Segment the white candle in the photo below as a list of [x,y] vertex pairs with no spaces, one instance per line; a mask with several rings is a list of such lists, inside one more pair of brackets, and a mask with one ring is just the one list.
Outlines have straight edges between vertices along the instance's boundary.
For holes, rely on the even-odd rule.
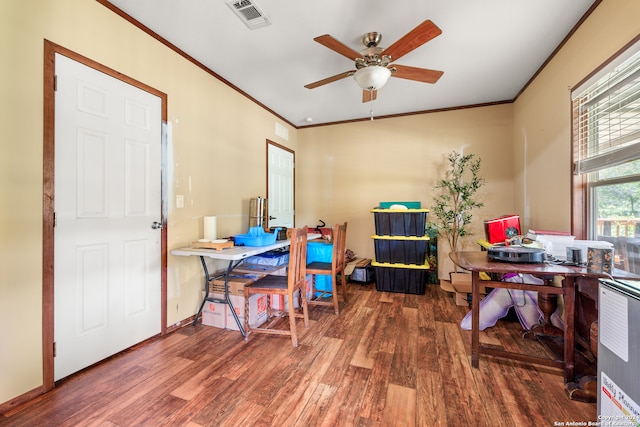
[[217,240],[216,217],[214,216],[204,216],[203,219],[204,239],[211,240]]

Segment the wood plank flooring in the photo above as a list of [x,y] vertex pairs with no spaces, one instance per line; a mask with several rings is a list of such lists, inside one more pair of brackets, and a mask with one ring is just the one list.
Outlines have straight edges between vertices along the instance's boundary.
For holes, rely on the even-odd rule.
[[[596,421],[596,405],[569,400],[565,393],[561,372],[556,369],[525,364],[515,361],[481,356],[479,370],[470,367],[470,332],[461,330],[458,324],[468,309],[455,305],[453,295],[442,291],[438,285],[428,285],[425,296],[376,292],[374,285],[349,284],[349,302],[341,305],[340,315],[336,316],[331,307],[310,306],[311,327],[306,331],[300,321],[301,341],[297,349],[292,348],[288,337],[253,335],[247,343],[237,331],[229,331],[203,326],[186,326],[164,337],[154,339],[62,381],[54,390],[0,416],[0,426],[410,426],[553,426],[569,422]],[[506,349],[546,356],[546,351],[539,343],[520,339],[520,323],[501,319],[496,326],[481,333],[481,341]]]

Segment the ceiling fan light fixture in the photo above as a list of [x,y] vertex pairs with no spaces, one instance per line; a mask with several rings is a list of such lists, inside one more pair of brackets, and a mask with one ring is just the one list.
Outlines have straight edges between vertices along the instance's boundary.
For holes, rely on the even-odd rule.
[[357,70],[353,76],[358,85],[364,90],[377,90],[385,85],[391,75],[391,71],[387,67],[372,65]]

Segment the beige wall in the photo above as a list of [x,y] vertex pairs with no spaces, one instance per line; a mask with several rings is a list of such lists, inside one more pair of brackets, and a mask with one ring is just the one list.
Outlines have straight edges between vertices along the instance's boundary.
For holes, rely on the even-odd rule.
[[[266,194],[266,142],[267,138],[297,151],[296,130],[165,47],[95,1],[79,0],[2,0],[0,4],[0,55],[2,59],[0,86],[0,135],[0,173],[2,177],[0,195],[0,255],[2,270],[0,291],[0,404],[42,385],[42,270],[43,48],[45,38],[168,94],[168,118],[174,128],[168,172],[169,186],[168,249],[184,246],[202,235],[202,216],[215,214],[218,218],[218,233],[222,236],[247,232],[249,198]],[[168,324],[173,324],[194,314],[198,307],[202,282],[201,268],[196,259],[168,257]],[[275,135],[276,121],[289,129],[290,141],[285,141]],[[175,210],[173,201],[176,194],[185,195],[185,208]]]
[[[219,235],[242,233],[248,211],[248,198],[265,193],[265,139],[269,139],[297,151],[297,225],[315,225],[320,218],[329,223],[346,220],[350,222],[348,246],[361,256],[372,256],[373,217],[369,210],[383,200],[418,200],[428,207],[433,197],[433,185],[444,163],[444,155],[453,149],[476,153],[483,161],[482,173],[488,182],[481,195],[487,206],[475,216],[478,220],[506,213],[524,214],[527,222],[538,227],[567,228],[569,221],[568,89],[639,31],[640,2],[633,0],[606,0],[556,59],[515,105],[504,105],[298,130],[289,128],[290,142],[283,141],[273,133],[278,119],[158,43],[99,4],[88,0],[0,0],[0,53],[1,57],[0,146],[0,258],[2,273],[0,287],[0,404],[42,386],[41,310],[42,302],[42,183],[43,39],[48,39],[168,94],[168,115],[174,131],[169,169],[170,203],[176,193],[185,195],[185,209],[168,209],[169,249],[183,246],[201,235],[201,217],[217,214]],[[200,267],[193,259],[168,258],[168,324],[172,324],[195,314],[202,282]]]
[[[347,246],[359,256],[373,258],[374,217],[370,210],[382,201],[420,201],[423,208],[430,208],[436,194],[433,187],[445,168],[446,155],[452,151],[476,154],[481,160],[481,175],[488,181],[479,194],[479,199],[486,204],[475,216],[478,220],[513,213],[512,164],[512,104],[468,109],[305,129],[299,130],[298,183],[301,190],[297,192],[297,223],[315,226],[320,218],[328,224],[348,221]],[[474,223],[475,236],[482,235],[482,221]]]
[[525,228],[530,228],[570,230],[571,226],[571,140],[570,88],[574,86],[640,33],[640,3],[636,0],[605,0],[599,6],[514,104],[513,140],[514,144],[514,163],[515,211],[521,214]]

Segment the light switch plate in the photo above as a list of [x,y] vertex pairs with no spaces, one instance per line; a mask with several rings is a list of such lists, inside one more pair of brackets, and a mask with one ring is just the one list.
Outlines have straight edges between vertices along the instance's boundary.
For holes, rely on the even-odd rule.
[[182,195],[176,195],[176,208],[183,208],[184,206],[184,196]]

